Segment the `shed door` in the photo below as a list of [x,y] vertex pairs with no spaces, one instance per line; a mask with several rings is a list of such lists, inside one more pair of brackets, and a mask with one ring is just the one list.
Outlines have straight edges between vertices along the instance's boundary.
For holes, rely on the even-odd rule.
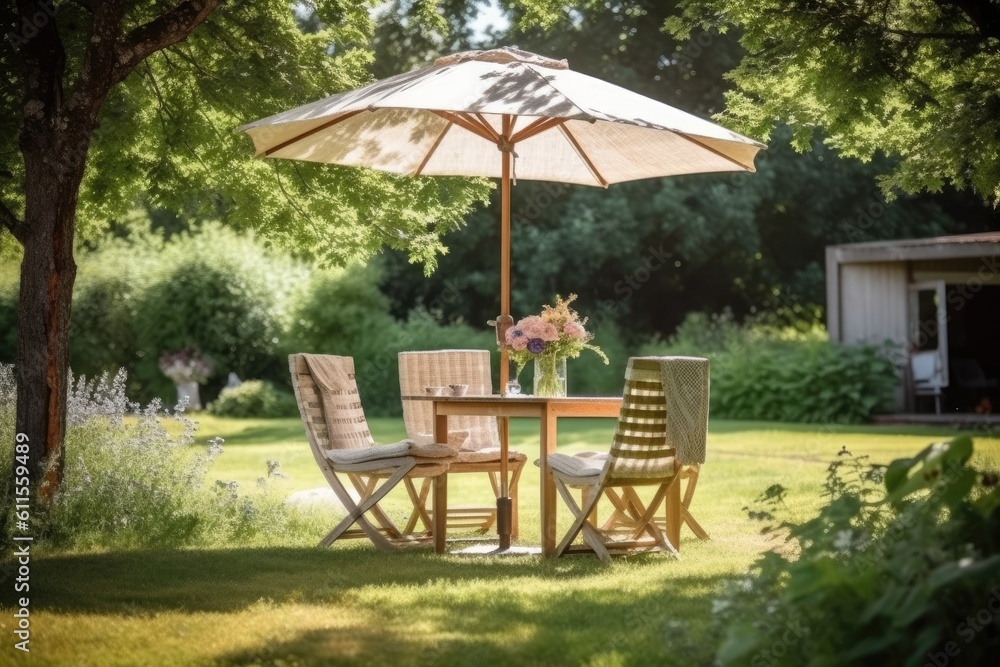
[[946,286],[943,280],[913,283],[909,285],[909,299],[908,314],[910,354],[921,352],[936,352],[940,371],[940,387],[948,387],[948,351],[946,293]]

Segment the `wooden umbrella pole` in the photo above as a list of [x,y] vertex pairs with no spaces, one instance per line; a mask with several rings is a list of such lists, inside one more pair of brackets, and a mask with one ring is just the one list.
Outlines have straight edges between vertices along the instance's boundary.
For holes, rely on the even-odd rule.
[[508,144],[511,124],[510,116],[504,114],[502,124],[502,139],[505,143],[500,147],[502,152],[501,203],[500,246],[501,250],[500,265],[500,305],[501,313],[497,321],[497,337],[501,347],[500,390],[502,395],[506,395],[506,386],[509,379],[509,355],[504,343],[506,331],[513,323],[510,313],[510,294],[511,290],[510,277],[510,250],[511,246],[510,231],[510,215],[512,145]]
[[[500,344],[500,395],[506,395],[506,388],[509,377],[509,357],[505,342],[505,333],[513,322],[510,312],[510,248],[511,244],[510,228],[511,165],[513,148],[509,140],[512,124],[510,115],[504,115],[502,121],[501,149],[502,155],[500,245],[501,294],[500,301],[501,313],[497,321],[497,337]],[[509,549],[510,542],[512,515],[508,484],[508,472],[509,418],[501,417],[499,427],[501,443],[500,480],[500,494],[497,500],[497,527],[500,550]]]

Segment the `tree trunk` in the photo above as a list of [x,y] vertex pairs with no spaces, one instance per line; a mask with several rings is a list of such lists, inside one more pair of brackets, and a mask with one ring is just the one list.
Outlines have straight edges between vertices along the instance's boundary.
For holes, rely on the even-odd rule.
[[[71,304],[76,271],[73,253],[76,207],[89,148],[102,106],[110,90],[150,54],[183,40],[216,9],[221,0],[185,0],[123,35],[122,26],[129,4],[121,0],[105,0],[88,8],[93,14],[78,70],[68,90],[64,89],[67,60],[56,17],[52,15],[31,36],[18,45],[12,59],[23,86],[22,113],[18,139],[25,167],[25,206],[23,223],[4,208],[3,222],[24,246],[20,285],[16,365],[17,395],[16,431],[27,436],[29,444],[29,478],[36,496],[43,506],[50,504],[61,485],[63,475]],[[41,5],[31,0],[18,1],[16,18],[30,24]],[[5,530],[9,512],[0,517],[0,530]],[[8,483],[4,504],[12,496]]]
[[65,433],[71,303],[76,271],[73,250],[76,205],[85,162],[89,134],[68,138],[51,126],[40,132],[22,135],[22,151],[25,157],[26,181],[25,223],[28,231],[21,268],[18,316],[18,339],[16,365],[17,393],[16,431],[29,437],[30,480],[37,498],[43,506],[51,502],[62,481],[64,456],[62,445]]

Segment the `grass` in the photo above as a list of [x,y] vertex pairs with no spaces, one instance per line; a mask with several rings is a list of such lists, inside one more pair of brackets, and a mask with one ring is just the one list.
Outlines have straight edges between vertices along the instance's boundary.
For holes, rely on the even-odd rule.
[[[685,530],[680,561],[653,554],[603,564],[588,556],[563,559],[439,557],[425,550],[386,555],[356,540],[325,551],[311,547],[322,534],[305,535],[294,545],[181,550],[35,553],[31,561],[32,665],[330,665],[347,664],[454,665],[477,664],[687,665],[709,663],[716,646],[711,624],[712,602],[722,584],[743,577],[758,554],[773,544],[741,510],[766,487],[777,482],[787,487],[790,517],[803,519],[816,511],[826,465],[842,447],[881,462],[912,454],[928,443],[954,435],[946,431],[896,427],[818,427],[761,423],[713,422],[708,455],[693,510],[713,540],[700,543]],[[269,459],[278,460],[289,479],[280,481],[283,494],[325,485],[305,445],[298,420],[226,420],[201,417],[200,439],[223,436],[226,448],[209,477],[253,485]],[[560,451],[607,448],[612,423],[605,420],[560,421]],[[529,465],[521,481],[521,541],[537,544],[538,469]],[[490,500],[485,478],[453,475],[448,490],[454,500]],[[0,632],[11,643],[0,649],[0,664],[12,664],[12,590],[8,579],[0,593]],[[977,466],[1000,470],[1000,439],[977,438]],[[511,442],[532,458],[537,448],[536,424],[514,422]],[[376,439],[387,443],[403,436],[400,420],[375,420],[371,423]],[[399,515],[406,510],[406,500],[398,497],[389,510]]]

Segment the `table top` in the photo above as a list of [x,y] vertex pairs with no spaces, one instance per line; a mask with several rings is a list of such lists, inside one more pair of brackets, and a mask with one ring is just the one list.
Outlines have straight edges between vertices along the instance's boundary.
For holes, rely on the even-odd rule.
[[423,395],[403,396],[404,400],[425,401],[432,403],[436,415],[518,417],[530,417],[537,418],[578,416],[583,417],[618,417],[622,402],[622,397],[580,396],[558,397],[546,397],[526,395],[506,396],[494,395],[434,396]]
[[600,403],[612,401],[621,402],[622,396],[582,396],[548,397],[529,395],[514,395],[502,396],[498,394],[484,395],[471,395],[457,396],[447,395],[435,396],[423,394],[425,395],[402,395],[403,400],[418,400],[457,403],[490,403],[513,402],[550,403],[556,402],[563,403]]

